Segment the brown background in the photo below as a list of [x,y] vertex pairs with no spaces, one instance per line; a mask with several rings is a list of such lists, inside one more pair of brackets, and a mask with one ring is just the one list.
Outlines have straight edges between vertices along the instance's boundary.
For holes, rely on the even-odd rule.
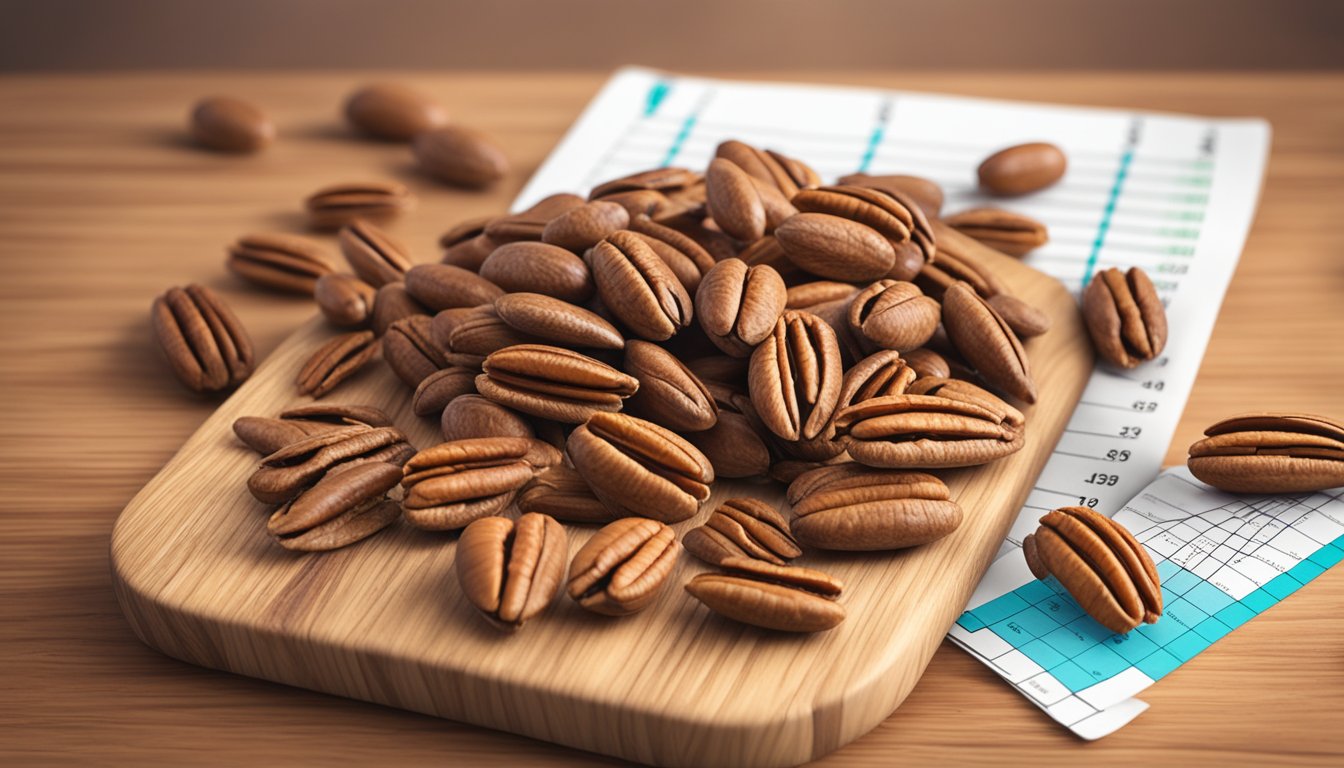
[[1336,0],[1131,0],[1104,3],[1067,0],[767,0],[647,2],[636,0],[179,0],[0,0],[0,70],[61,70],[175,68],[340,68],[605,69],[628,62],[684,70],[988,68],[1264,69],[1344,67],[1344,4]]

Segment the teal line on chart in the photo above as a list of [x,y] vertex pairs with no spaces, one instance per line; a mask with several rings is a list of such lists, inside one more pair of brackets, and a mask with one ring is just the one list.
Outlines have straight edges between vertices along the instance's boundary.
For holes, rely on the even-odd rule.
[[647,96],[646,104],[644,112],[644,117],[649,117],[655,114],[671,90],[671,85],[669,81],[663,79],[659,79],[651,86]]
[[877,149],[884,136],[892,103],[888,101],[883,103],[879,113],[878,121],[874,127],[858,168],[858,173],[864,173],[868,171],[873,160]]
[[662,162],[662,167],[670,166],[680,152],[686,140],[696,124],[698,117],[698,112],[694,112],[687,116],[667,152]]
[[1086,286],[1091,280],[1102,248],[1125,180],[1135,151],[1131,148],[1126,150],[1121,157],[1115,180],[1110,192],[1097,234],[1087,261],[1082,279],[1082,285]]

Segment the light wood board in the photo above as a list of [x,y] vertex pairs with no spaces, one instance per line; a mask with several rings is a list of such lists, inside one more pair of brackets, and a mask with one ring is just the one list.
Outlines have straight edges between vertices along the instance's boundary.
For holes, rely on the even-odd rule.
[[[502,210],[603,82],[606,69],[587,72],[403,72],[377,76],[409,79],[450,103],[455,115],[494,134],[515,160],[515,173],[490,193],[467,193],[436,186],[411,172],[405,147],[353,142],[336,128],[341,97],[371,73],[162,73],[0,77],[0,235],[6,279],[0,283],[0,540],[0,763],[59,765],[481,765],[544,767],[625,763],[510,734],[172,661],[138,641],[121,613],[109,578],[109,538],[118,513],[215,409],[219,400],[195,397],[169,377],[148,338],[148,303],[162,288],[189,280],[205,281],[228,298],[267,355],[313,313],[312,303],[254,291],[226,274],[223,246],[247,230],[298,227],[297,202],[313,188],[344,179],[399,177],[422,197],[418,212],[393,227],[423,260],[434,258],[437,235],[458,220]],[[1247,407],[1341,414],[1344,230],[1336,221],[1344,189],[1344,131],[1339,131],[1344,75],[1329,73],[792,72],[775,69],[714,74],[914,89],[978,96],[1221,115],[1264,115],[1274,126],[1274,147],[1259,212],[1165,463],[1179,463],[1206,424]],[[1344,752],[1344,730],[1336,727],[1344,700],[1344,570],[1337,567],[1224,639],[1143,694],[1151,709],[1120,732],[1094,743],[1076,739],[966,653],[944,641],[908,699],[870,733],[819,761],[821,766],[968,765],[1102,766],[1107,765],[1338,765]],[[283,138],[257,158],[225,158],[195,151],[180,142],[182,120],[193,99],[213,92],[239,93],[273,110]]]
[[[299,401],[292,380],[305,359],[332,331],[316,318],[280,346],[125,509],[113,533],[112,559],[118,598],[138,635],[156,649],[193,663],[465,721],[648,763],[691,766],[791,765],[828,753],[871,729],[901,703],[964,606],[1063,429],[1091,371],[1093,357],[1074,300],[1058,282],[1009,258],[997,256],[995,267],[1016,294],[1051,315],[1053,330],[1028,344],[1041,401],[1027,411],[1026,447],[1015,455],[982,467],[942,472],[966,519],[955,533],[933,544],[901,553],[809,554],[798,562],[825,569],[843,580],[847,620],[832,631],[804,637],[763,631],[714,617],[683,591],[682,584],[705,566],[686,555],[655,604],[631,618],[611,619],[587,614],[565,598],[514,635],[503,635],[482,621],[458,590],[453,567],[455,536],[399,526],[354,546],[330,553],[297,555],[281,549],[263,531],[269,508],[252,499],[243,485],[258,458],[234,438],[229,425],[241,415],[270,415]],[[329,395],[331,401],[376,405],[390,413],[419,448],[438,443],[437,419],[419,419],[409,412],[409,391],[381,364]],[[754,495],[782,505],[781,485],[722,481],[699,516],[676,527],[683,533],[731,495]],[[595,528],[570,526],[571,546],[576,550]]]

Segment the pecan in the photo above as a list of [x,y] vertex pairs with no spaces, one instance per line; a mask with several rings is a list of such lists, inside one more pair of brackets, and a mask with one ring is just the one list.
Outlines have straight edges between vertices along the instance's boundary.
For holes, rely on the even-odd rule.
[[574,467],[588,483],[596,496],[618,515],[648,517],[669,523],[691,518],[709,495],[714,473],[709,461],[692,445],[674,432],[647,421],[623,414],[598,412],[571,433],[567,442],[567,451]]
[[320,481],[274,512],[268,520],[267,530],[283,548],[299,551],[329,551],[363,540],[393,523],[400,517],[401,511],[397,502],[386,497],[387,492],[396,486],[403,474],[399,466],[380,462],[372,462],[353,467],[347,471],[326,475]]
[[901,357],[909,367],[913,369],[918,377],[930,377],[947,378],[951,376],[951,369],[947,360],[941,355],[927,348],[921,348],[901,353]]
[[613,195],[626,192],[639,191],[673,192],[693,186],[701,180],[701,174],[683,168],[665,167],[635,173],[602,183],[592,189],[589,196],[590,201],[607,198]]
[[350,95],[343,106],[346,120],[355,128],[368,136],[386,141],[403,142],[409,141],[422,132],[446,125],[450,120],[447,110],[438,102],[423,92],[401,84],[386,82],[363,86]]
[[688,552],[711,565],[717,565],[729,557],[751,558],[779,565],[783,565],[802,554],[783,515],[771,505],[755,498],[735,498],[727,500],[709,516],[705,524],[685,533],[684,544]]
[[991,249],[937,220],[932,225],[938,241],[938,254],[936,260],[924,265],[914,280],[926,294],[941,299],[946,288],[958,281],[965,281],[982,297],[987,299],[1008,291],[989,265],[993,253]]
[[368,323],[372,317],[377,292],[375,288],[354,275],[343,273],[328,273],[317,279],[313,292],[314,298],[320,310],[328,322],[339,327],[361,327]]
[[696,312],[702,329],[718,348],[733,356],[748,357],[757,345],[769,337],[785,307],[787,292],[783,279],[776,270],[766,265],[748,266],[744,261],[735,258],[719,262],[704,277],[695,295]]
[[497,248],[480,266],[480,276],[498,286],[506,293],[527,292],[543,294],[573,303],[582,303],[592,296],[594,286],[588,267],[580,258],[564,248],[540,242],[523,241],[508,243]]
[[623,370],[638,381],[638,388],[627,404],[627,410],[670,429],[681,432],[695,432],[711,428],[717,421],[718,409],[706,386],[670,352],[652,343],[632,339],[626,344]]
[[[870,187],[838,185],[802,190],[793,198],[793,204],[802,212],[831,215],[866,227],[886,240],[892,253],[885,272],[874,274],[876,261],[859,277],[848,277],[842,274],[827,274],[801,263],[804,268],[822,276],[853,280],[867,280],[883,277],[899,280],[910,280],[918,273],[921,267],[932,260],[935,252],[935,237],[931,227],[918,204],[901,192]],[[808,253],[796,253],[787,234],[781,239],[790,258],[796,260],[800,257],[815,261]],[[860,230],[850,227],[843,231],[859,234]]]
[[803,544],[827,550],[864,551],[892,550],[917,546],[940,539],[958,528],[963,517],[961,508],[951,500],[948,487],[936,477],[923,473],[870,468],[853,464],[820,467],[802,474],[790,484],[787,494],[795,515],[791,531]]
[[394,322],[417,315],[429,315],[430,311],[407,293],[403,282],[387,283],[379,288],[375,295],[371,319],[371,324],[375,333],[380,336],[384,335]]
[[718,410],[718,418],[715,424],[707,430],[687,434],[685,438],[704,454],[713,467],[716,476],[727,478],[762,477],[768,472],[772,455],[761,433],[769,434],[759,423],[753,409],[749,417],[744,411],[751,409],[750,400],[719,384],[711,384],[706,386],[714,397]]
[[940,319],[940,307],[937,301],[927,296],[913,283],[884,279],[871,284],[854,296],[849,305],[847,317],[851,330],[878,348],[904,351],[920,347],[932,338]]
[[227,267],[238,276],[256,285],[275,290],[312,296],[318,279],[332,271],[332,266],[322,245],[308,238],[296,235],[273,233],[260,233],[243,236],[229,248]]
[[593,493],[587,483],[577,471],[563,464],[555,464],[539,474],[524,487],[518,497],[518,508],[524,512],[537,512],[547,514],[564,521],[583,523],[604,523],[613,520],[613,513]]
[[434,372],[422,380],[416,389],[411,401],[413,412],[418,416],[424,417],[435,416],[442,413],[449,404],[458,398],[475,392],[475,381],[477,371],[459,366],[450,366]]
[[491,437],[451,441],[420,451],[405,462],[403,509],[408,523],[425,530],[454,530],[462,528],[477,519],[497,514],[509,505],[520,488],[538,472],[560,461],[560,454],[555,448],[535,439],[508,437]]
[[1051,323],[1049,316],[1039,309],[1010,294],[1000,293],[986,299],[986,303],[998,313],[1019,338],[1029,338],[1041,335],[1049,330]]
[[425,315],[413,315],[392,323],[383,339],[383,355],[392,371],[408,386],[415,388],[428,376],[448,365],[444,352],[433,340],[431,334],[431,319]]
[[491,219],[484,227],[484,234],[499,245],[519,241],[533,241],[540,240],[546,225],[552,220],[584,204],[584,200],[579,196],[568,193],[557,193],[544,198],[522,212]]
[[616,231],[627,228],[630,222],[630,217],[627,211],[618,204],[606,201],[592,201],[571,209],[546,223],[540,238],[542,242],[560,247],[572,252],[581,254]]
[[702,573],[686,584],[686,591],[713,611],[732,620],[768,629],[793,632],[813,632],[831,629],[843,621],[846,611],[834,601],[843,589],[839,581],[821,571],[795,566],[781,566],[748,558],[727,558],[719,564],[727,573]]
[[943,218],[944,223],[960,232],[1004,253],[1020,257],[1048,242],[1048,231],[1045,224],[1025,215],[997,208],[974,208]]
[[339,184],[322,188],[308,197],[305,202],[311,227],[318,230],[334,231],[358,219],[362,219],[381,224],[389,221],[414,207],[416,198],[404,185],[393,182],[363,182]]
[[575,556],[571,565],[567,592],[581,607],[596,613],[613,616],[629,615],[643,609],[657,597],[676,566],[681,549],[674,530],[659,521],[643,518],[624,518],[613,522],[599,530]]
[[1032,572],[1041,580],[1052,574],[1087,613],[1103,626],[1119,634],[1124,634],[1143,623],[1155,623],[1164,611],[1158,571],[1145,549],[1123,526],[1087,507],[1066,507],[1049,512],[1040,519],[1040,527],[1023,539],[1023,553]]
[[1024,419],[1021,413],[989,393],[969,383],[953,380],[916,380],[905,394],[873,398],[849,405],[836,414],[835,429],[853,460],[868,466],[899,468],[935,468],[979,465],[1020,450],[1023,444]]
[[472,381],[473,393],[460,394],[448,401],[442,410],[441,425],[444,440],[449,441],[478,437],[536,437],[535,431],[529,422],[519,414],[474,392],[474,375]]
[[341,229],[338,235],[338,242],[342,252],[354,273],[367,283],[377,288],[389,283],[403,281],[412,264],[407,247],[401,242],[367,221],[356,220]]
[[1036,391],[1027,357],[1016,334],[1003,318],[966,283],[958,282],[947,288],[943,296],[942,319],[948,338],[958,353],[970,363],[989,384],[1028,403],[1035,403]]
[[415,452],[396,427],[373,427],[353,425],[311,435],[283,447],[264,458],[260,466],[248,479],[248,489],[259,501],[275,504],[286,502],[327,475],[365,463],[382,462],[400,465]]
[[761,150],[738,140],[729,140],[719,144],[716,149],[715,156],[731,162],[749,175],[774,187],[788,200],[802,188],[820,184],[820,178],[815,171],[804,163],[771,150]]
[[980,188],[987,193],[1000,196],[1018,196],[1041,190],[1057,182],[1065,174],[1068,159],[1057,145],[1041,142],[1016,145],[997,151],[982,162],[977,171]]
[[582,423],[596,412],[621,410],[623,400],[634,394],[639,386],[636,379],[592,358],[569,350],[541,345],[526,344],[505,348],[490,354],[483,363],[483,372],[476,380],[477,390],[489,399],[533,416],[574,424]]
[[1298,493],[1344,486],[1344,424],[1326,417],[1291,413],[1252,413],[1220,421],[1205,430],[1206,437],[1190,446],[1188,465],[1195,477],[1222,490],[1241,493]]
[[706,188],[708,212],[722,231],[740,241],[751,243],[770,233],[785,220],[797,212],[786,196],[777,188],[752,176],[730,160],[715,157],[710,163],[706,177]]
[[1133,267],[1126,274],[1115,268],[1106,269],[1095,275],[1084,291],[1082,302],[1084,319],[1098,354],[1110,363],[1125,368],[1132,368],[1161,354],[1167,339],[1168,328],[1165,310],[1153,284],[1143,270]]
[[906,394],[907,389],[917,376],[916,371],[903,360],[901,354],[891,350],[882,350],[856,363],[846,372],[842,382],[836,409],[843,409],[847,406],[877,397]]
[[316,350],[299,372],[295,382],[299,393],[319,398],[330,392],[338,385],[358,372],[378,352],[379,344],[371,330],[352,332],[335,336]]
[[464,596],[490,623],[503,630],[514,631],[546,609],[555,599],[564,585],[568,555],[568,540],[563,527],[553,519],[541,514],[524,514],[517,521],[496,517],[477,520],[469,525],[458,540],[455,567]]
[[393,425],[390,419],[381,409],[365,406],[314,403],[282,411],[277,418],[249,416],[239,417],[232,425],[234,432],[245,445],[264,455],[268,455],[287,445],[310,435],[354,425],[377,427]]
[[866,173],[856,173],[838,178],[838,184],[843,185],[867,187],[905,195],[915,202],[927,218],[934,219],[939,217],[944,201],[944,193],[940,185],[926,178],[907,175],[870,175]]
[[805,312],[787,310],[782,314],[770,336],[758,346],[751,358],[749,370],[751,401],[765,426],[774,434],[786,440],[810,440],[824,434],[838,399],[842,375],[840,352],[834,331],[817,316]]
[[862,223],[838,216],[822,213],[804,212],[791,217],[776,228],[775,237],[788,260],[798,267],[814,275],[844,281],[865,281],[882,277],[891,271],[896,259],[896,249],[879,232]]
[[495,313],[500,319],[519,332],[552,343],[575,347],[618,350],[624,347],[625,341],[616,327],[596,313],[553,297],[535,293],[511,293],[496,299],[494,305]]
[[480,189],[490,186],[505,176],[509,170],[508,158],[489,136],[475,129],[450,124],[421,132],[413,138],[412,147],[420,169],[431,177],[450,185],[472,189]]
[[185,288],[173,287],[154,300],[151,312],[151,322],[156,339],[177,378],[190,389],[199,393],[217,392],[237,386],[253,372],[255,360],[251,338],[228,306],[211,289],[192,283]]
[[433,312],[454,307],[472,307],[493,302],[499,296],[504,295],[504,291],[488,280],[473,272],[446,264],[421,264],[410,269],[405,276],[405,289],[409,295]]
[[639,337],[654,341],[666,340],[691,323],[693,309],[690,297],[681,283],[667,266],[637,233],[624,230],[613,234],[589,251],[586,256],[599,295],[605,305]]

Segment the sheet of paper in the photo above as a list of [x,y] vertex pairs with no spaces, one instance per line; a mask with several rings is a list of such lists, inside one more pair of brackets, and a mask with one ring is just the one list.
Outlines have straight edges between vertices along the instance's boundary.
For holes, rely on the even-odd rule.
[[1013,580],[1025,583],[965,613],[949,635],[1052,717],[1085,738],[1098,738],[1122,726],[1147,707],[1132,697],[1233,630],[1267,610],[1344,558],[1344,488],[1317,493],[1256,497],[1225,494],[1195,481],[1184,466],[1165,472],[1113,517],[1133,533],[1154,559],[1161,577],[1164,612],[1158,623],[1141,626],[1126,635],[1114,635],[1089,618],[1055,580],[1035,581],[1021,557],[1012,558]]
[[[1032,216],[1048,224],[1051,241],[1025,260],[1078,292],[1100,268],[1140,266],[1151,275],[1166,305],[1172,333],[1163,357],[1128,372],[1098,366],[1067,428],[991,568],[967,608],[976,609],[1030,582],[1019,552],[1021,537],[1033,530],[1041,513],[1060,506],[1085,504],[1111,515],[1150,482],[1158,471],[1187,398],[1255,210],[1269,144],[1269,125],[1258,119],[1218,119],[1118,110],[1068,107],[872,89],[721,81],[626,68],[613,76],[515,201],[518,210],[553,192],[585,190],[602,180],[657,166],[705,167],[720,140],[734,138],[803,158],[828,181],[853,171],[918,174],[944,187],[947,212],[993,204]],[[1021,199],[989,200],[977,193],[975,170],[981,159],[999,148],[1027,141],[1050,141],[1062,147],[1070,160],[1066,177],[1050,189]],[[1129,721],[1144,705],[1123,697],[1124,702],[1106,711]]]

